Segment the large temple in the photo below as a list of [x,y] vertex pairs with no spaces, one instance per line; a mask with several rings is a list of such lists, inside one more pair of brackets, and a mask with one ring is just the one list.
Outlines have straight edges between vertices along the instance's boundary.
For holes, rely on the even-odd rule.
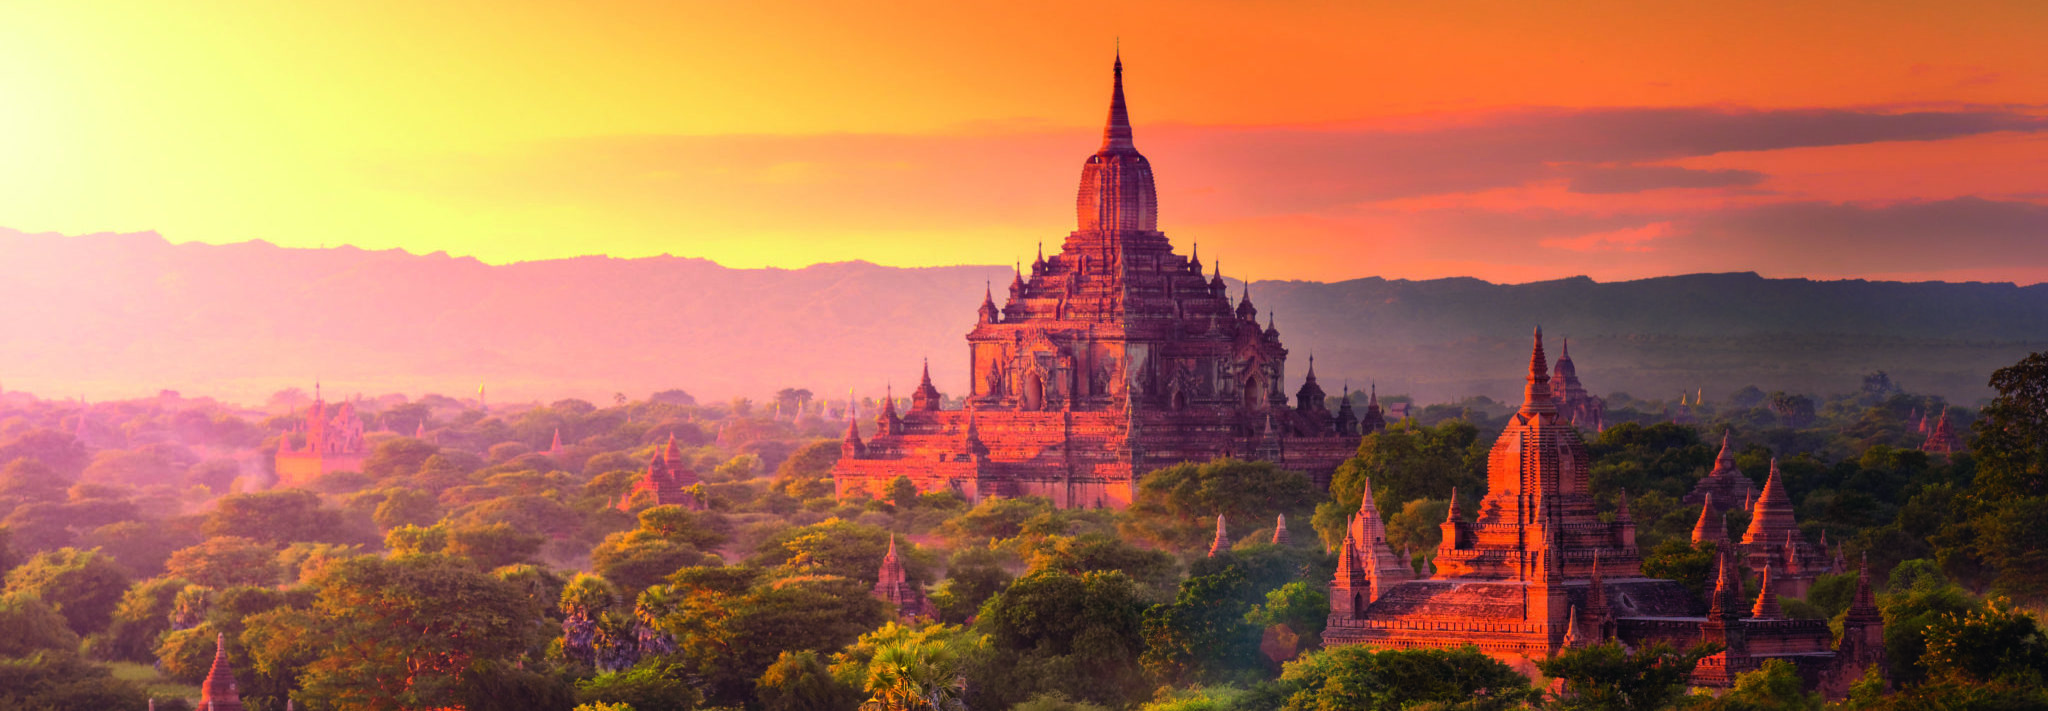
[[1044,496],[1063,507],[1124,507],[1131,502],[1138,477],[1155,468],[1225,456],[1264,460],[1307,473],[1323,485],[1337,466],[1355,452],[1361,432],[1385,425],[1375,402],[1361,419],[1345,397],[1333,412],[1310,364],[1292,407],[1285,391],[1287,353],[1271,313],[1262,325],[1248,289],[1234,304],[1217,267],[1208,274],[1195,252],[1181,256],[1158,228],[1158,204],[1151,165],[1135,148],[1118,59],[1103,144],[1084,164],[1077,201],[1077,226],[1056,254],[1041,254],[1009,284],[1002,307],[987,292],[967,341],[971,375],[961,410],[943,410],[928,368],[904,413],[890,397],[865,439],[856,420],[849,424],[834,476],[839,496],[880,495],[896,477],[906,477],[922,491],[953,490],[973,502],[996,496]]
[[[1488,654],[1522,667],[1567,648],[1617,640],[1634,648],[1662,640],[1682,649],[1706,640],[1721,645],[1724,651],[1703,661],[1692,675],[1696,685],[1726,687],[1736,675],[1774,658],[1792,662],[1810,686],[1838,696],[1871,665],[1883,666],[1882,623],[1862,578],[1838,646],[1825,620],[1787,619],[1776,603],[1789,574],[1780,561],[1809,566],[1813,560],[1791,527],[1789,502],[1775,476],[1756,502],[1746,552],[1723,550],[1717,564],[1716,591],[1704,604],[1679,582],[1645,577],[1625,497],[1604,521],[1589,487],[1589,452],[1577,429],[1567,424],[1551,389],[1539,330],[1532,351],[1523,404],[1489,452],[1486,493],[1472,522],[1453,503],[1436,553],[1434,574],[1419,579],[1407,560],[1391,552],[1379,513],[1369,493],[1347,528],[1330,594],[1331,612],[1323,639],[1330,645],[1367,644],[1383,647],[1450,647],[1472,644]],[[1744,604],[1741,563],[1761,566],[1763,592],[1753,606]],[[1773,557],[1769,542],[1789,535],[1792,554]]]
[[330,412],[316,385],[316,397],[304,421],[303,430],[305,444],[303,448],[294,446],[292,433],[288,432],[281,438],[275,458],[275,469],[279,488],[303,486],[323,475],[338,471],[360,472],[368,455],[364,425],[355,412],[353,401],[344,401]]

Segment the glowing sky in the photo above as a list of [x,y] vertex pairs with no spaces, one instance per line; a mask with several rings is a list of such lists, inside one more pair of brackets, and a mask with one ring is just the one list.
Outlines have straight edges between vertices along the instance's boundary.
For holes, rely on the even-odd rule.
[[1471,277],[1513,282],[1585,274],[1604,280],[1701,271],[1754,270],[1771,276],[2048,280],[2048,2],[1895,2],[1391,2],[782,3],[778,2],[67,2],[0,3],[0,227],[67,233],[156,230],[172,240],[439,250],[501,262],[592,254],[701,256],[732,266],[793,266],[854,258],[895,265],[1005,263],[1072,229],[1074,184],[1105,113],[1111,45],[1121,36],[1137,140],[1160,176],[1162,227],[1182,246],[1195,239],[1236,278]]

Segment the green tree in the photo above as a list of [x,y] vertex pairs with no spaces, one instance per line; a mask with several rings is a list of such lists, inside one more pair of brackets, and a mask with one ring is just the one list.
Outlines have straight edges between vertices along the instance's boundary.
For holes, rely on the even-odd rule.
[[38,653],[26,657],[0,659],[0,708],[34,710],[105,709],[111,711],[144,711],[148,703],[144,691],[131,682],[113,678],[107,667],[89,663],[70,653]]
[[35,595],[61,613],[71,631],[83,636],[102,630],[109,624],[113,612],[129,584],[128,572],[109,558],[95,551],[65,548],[39,554],[26,563],[9,572],[6,581],[6,593]]
[[64,617],[53,607],[33,595],[21,593],[0,594],[0,632],[0,657],[22,657],[41,652],[77,653],[80,641],[79,636],[71,630]]
[[1286,665],[1279,682],[1285,711],[1398,711],[1418,704],[1467,702],[1466,708],[1489,710],[1515,708],[1537,696],[1524,676],[1471,646],[1454,649],[1377,650],[1366,646],[1343,646],[1312,654]]
[[2032,616],[2014,609],[2008,602],[1993,599],[1985,608],[1960,614],[1950,613],[1929,626],[1925,634],[1927,648],[1921,663],[1931,677],[1983,682],[2002,680],[2037,685],[2048,680],[2048,638]]
[[372,515],[373,522],[379,527],[387,531],[404,525],[429,526],[440,520],[442,513],[437,499],[427,492],[406,488],[385,489],[383,501],[377,505]]
[[62,501],[71,482],[41,460],[28,457],[15,458],[0,470],[0,497],[14,497],[31,501]]
[[437,555],[410,555],[393,558],[359,557],[338,564],[316,582],[319,592],[302,635],[321,642],[320,654],[302,672],[303,694],[309,703],[377,711],[446,706],[455,703],[461,674],[476,663],[510,659],[528,647],[526,621],[541,614],[520,590],[455,558]]
[[1311,650],[1321,646],[1321,635],[1326,626],[1329,612],[1329,595],[1324,587],[1304,581],[1293,581],[1266,593],[1264,603],[1253,608],[1247,615],[1248,621],[1265,628],[1283,628],[1293,639],[1292,647],[1297,650]]
[[1704,600],[1714,584],[1718,545],[1708,540],[1695,544],[1688,539],[1671,538],[1659,544],[1642,562],[1643,573],[1646,577],[1673,580],[1683,583],[1698,599]]
[[400,437],[380,443],[365,460],[363,473],[379,481],[394,477],[411,475],[421,470],[426,461],[441,451],[436,445],[407,437]]
[[96,658],[124,661],[143,662],[153,661],[158,637],[169,630],[173,605],[178,595],[191,584],[185,580],[173,577],[159,577],[137,583],[126,591],[112,614],[110,625],[102,637],[96,638],[93,651]]
[[1003,708],[1044,693],[1057,692],[1071,698],[1120,708],[1148,696],[1152,688],[1138,662],[1145,649],[1142,620],[1145,607],[1135,583],[1121,572],[1090,572],[1077,575],[1050,571],[1027,574],[984,605],[974,628],[989,638],[990,656],[982,671],[970,676],[970,708]]
[[606,703],[623,704],[636,711],[692,711],[698,707],[699,697],[696,691],[685,681],[685,669],[660,662],[648,662],[627,670],[601,674],[595,677],[577,682],[576,700],[583,704]]
[[288,489],[284,490],[230,495],[217,500],[214,511],[203,520],[201,530],[208,537],[235,536],[272,544],[284,544],[298,541],[348,543],[361,537],[347,526],[339,511],[323,508],[318,495],[306,490]]
[[1142,660],[1146,669],[1157,677],[1178,685],[1219,681],[1259,665],[1260,628],[1246,621],[1257,591],[1243,573],[1233,566],[1218,574],[1191,578],[1182,583],[1175,601],[1148,608],[1143,617],[1144,652]]
[[1820,694],[1807,692],[1803,681],[1793,664],[1782,659],[1767,659],[1755,670],[1738,675],[1732,690],[1699,706],[1705,711],[1821,711],[1825,705]]
[[518,530],[508,524],[496,523],[487,525],[458,527],[449,531],[447,550],[449,554],[470,559],[482,568],[489,569],[533,561],[546,539],[538,534]]
[[862,700],[860,687],[849,686],[836,679],[819,653],[806,650],[794,652],[783,651],[757,681],[755,697],[765,711],[853,711]]
[[232,536],[218,536],[198,545],[177,551],[170,556],[167,568],[168,575],[202,586],[216,589],[242,585],[267,586],[277,584],[283,577],[285,572],[277,560],[277,551],[273,546],[247,538]]
[[1330,498],[1315,508],[1313,523],[1327,547],[1333,547],[1341,541],[1343,528],[1350,515],[1359,510],[1367,480],[1372,483],[1375,500],[1383,507],[1401,506],[1411,500],[1423,498],[1448,500],[1454,488],[1469,496],[1484,491],[1484,446],[1476,426],[1464,420],[1450,420],[1431,427],[1408,421],[1362,439],[1357,454],[1342,464],[1331,478]]
[[[782,529],[761,542],[747,562],[753,566],[774,570],[783,575],[827,575],[863,580],[871,583],[876,579],[892,535],[883,528],[833,519],[807,526]],[[906,541],[898,540],[899,554],[912,580],[930,581],[931,553]]]
[[1595,711],[1652,711],[1666,708],[1676,702],[1684,693],[1693,670],[1699,661],[1718,650],[1704,646],[1680,653],[1661,641],[1633,650],[1626,650],[1617,642],[1583,648],[1566,650],[1551,658],[1537,662],[1537,667],[1544,675],[1563,682],[1563,689],[1556,699],[1560,709]]
[[679,654],[702,679],[709,702],[717,704],[741,704],[765,672],[782,651],[827,651],[843,648],[888,619],[883,603],[869,594],[868,584],[848,579],[818,576],[788,579],[735,592],[732,587],[743,575],[726,576],[679,572],[674,611],[662,618],[662,628],[675,638]]
[[1124,534],[1178,550],[1205,549],[1213,538],[1216,516],[1221,515],[1242,525],[1254,527],[1272,522],[1279,514],[1288,514],[1299,520],[1313,512],[1317,501],[1324,497],[1304,474],[1280,469],[1271,463],[1246,461],[1225,457],[1202,463],[1184,463],[1149,472],[1141,479],[1136,499],[1125,515]]

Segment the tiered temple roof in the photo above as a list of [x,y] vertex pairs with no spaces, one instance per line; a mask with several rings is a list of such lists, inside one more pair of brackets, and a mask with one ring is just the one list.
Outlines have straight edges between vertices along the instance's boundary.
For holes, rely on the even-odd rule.
[[[1793,662],[1811,684],[1839,697],[1848,687],[1831,681],[1860,675],[1870,654],[1882,655],[1881,621],[1850,629],[1864,641],[1835,650],[1826,620],[1787,620],[1772,606],[1789,576],[1773,563],[1768,584],[1774,599],[1759,604],[1756,618],[1743,595],[1740,567],[1746,552],[1724,548],[1717,556],[1716,594],[1703,602],[1678,582],[1644,577],[1625,496],[1617,497],[1614,515],[1602,522],[1589,488],[1587,452],[1577,428],[1565,423],[1552,396],[1539,330],[1533,346],[1524,402],[1496,443],[1488,459],[1488,492],[1468,523],[1454,492],[1433,577],[1406,581],[1376,576],[1373,517],[1363,508],[1346,531],[1331,592],[1331,613],[1323,639],[1330,645],[1361,644],[1401,648],[1477,645],[1481,651],[1524,669],[1564,648],[1614,640],[1636,647],[1661,640],[1683,649],[1704,639],[1724,644],[1724,651],[1693,670],[1695,684],[1729,686],[1735,675],[1773,657]],[[1762,535],[1785,532],[1777,513],[1783,495],[1764,494]],[[1725,526],[1714,531],[1715,507],[1708,504],[1704,536],[1726,540]],[[1769,549],[1786,550],[1783,538]]]
[[[1308,473],[1321,483],[1357,449],[1357,434],[1342,431],[1315,379],[1309,377],[1292,408],[1285,393],[1287,351],[1270,316],[1263,328],[1248,290],[1233,303],[1219,268],[1207,275],[1199,257],[1179,255],[1159,227],[1152,166],[1135,146],[1119,60],[1115,66],[1110,109],[1102,144],[1084,163],[1077,199],[1077,224],[1058,250],[1020,266],[1000,306],[987,289],[966,344],[971,375],[963,394],[966,410],[946,410],[928,375],[922,378],[909,411],[898,416],[891,401],[870,438],[853,448],[850,431],[834,474],[839,496],[879,495],[895,478],[907,477],[922,491],[954,490],[973,503],[991,496],[1045,496],[1061,507],[1128,506],[1141,475],[1155,468],[1224,456],[1255,457]],[[966,436],[971,418],[976,427],[973,445]]]
[[703,511],[707,505],[688,489],[700,483],[701,479],[688,467],[682,456],[677,442],[672,433],[664,450],[650,459],[649,465],[642,477],[615,507],[625,512],[639,506],[649,507],[668,505],[678,505],[692,510]]
[[325,474],[340,471],[360,472],[368,454],[363,423],[356,414],[353,402],[345,400],[330,411],[316,384],[315,399],[306,416],[302,429],[306,442],[303,448],[294,446],[291,432],[281,438],[275,461],[279,487],[302,486]]
[[1947,454],[1953,453],[1962,449],[1960,441],[1950,424],[1947,408],[1943,408],[1938,420],[1933,426],[1921,448],[1928,453]]
[[908,580],[907,573],[899,556],[895,538],[892,533],[887,551],[879,570],[878,581],[873,590],[874,595],[894,606],[900,618],[907,622],[919,619],[932,619],[936,617],[936,611],[917,584]]
[[1604,400],[1589,393],[1578,378],[1569,350],[1569,340],[1565,339],[1552,376],[1559,412],[1566,421],[1580,428],[1604,432]]
[[1702,505],[1711,498],[1715,507],[1724,513],[1736,509],[1748,510],[1757,495],[1755,484],[1737,468],[1735,455],[1732,449],[1732,432],[1724,430],[1720,448],[1711,471],[1695,485],[1692,491],[1684,497],[1683,502],[1689,505]]

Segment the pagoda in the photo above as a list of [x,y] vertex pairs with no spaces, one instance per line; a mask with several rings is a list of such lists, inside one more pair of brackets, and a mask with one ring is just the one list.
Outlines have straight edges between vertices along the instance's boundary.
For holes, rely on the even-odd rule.
[[1758,495],[1754,483],[1738,469],[1731,445],[1732,432],[1724,429],[1723,437],[1714,465],[1706,477],[1702,478],[1682,500],[1686,505],[1712,505],[1722,513],[1735,509],[1749,510]]
[[1569,340],[1565,339],[1551,379],[1559,385],[1555,389],[1558,409],[1561,417],[1567,422],[1581,428],[1604,432],[1604,399],[1591,395],[1583,386],[1576,373],[1576,369],[1569,352]]
[[368,455],[364,425],[357,415],[352,401],[343,401],[330,412],[316,385],[315,399],[302,426],[305,442],[304,448],[294,446],[292,432],[287,432],[281,439],[275,457],[275,469],[279,488],[304,486],[323,475],[333,472],[361,472]]
[[199,708],[211,711],[242,711],[244,706],[239,696],[238,686],[225,648],[224,634],[217,634],[216,645],[216,654],[208,673],[201,685]]
[[706,510],[706,503],[690,490],[702,481],[685,463],[672,433],[664,450],[652,457],[642,477],[634,483],[630,491],[616,505],[617,510],[628,511],[636,507],[648,507],[668,505],[678,505],[693,511]]
[[[1431,576],[1417,579],[1405,565],[1392,565],[1377,511],[1369,492],[1346,530],[1330,595],[1331,611],[1323,640],[1329,645],[1368,644],[1385,648],[1449,648],[1472,644],[1486,654],[1533,673],[1533,662],[1572,647],[1618,641],[1634,648],[1662,640],[1682,649],[1707,639],[1725,648],[1693,671],[1694,684],[1727,687],[1735,675],[1776,657],[1795,664],[1809,684],[1839,695],[1849,677],[1862,675],[1872,638],[1882,655],[1882,634],[1855,607],[1849,615],[1863,626],[1846,631],[1842,649],[1837,650],[1826,620],[1784,620],[1768,604],[1761,619],[1743,602],[1739,553],[1723,550],[1717,563],[1717,590],[1705,604],[1679,582],[1643,576],[1633,520],[1623,498],[1605,521],[1589,486],[1590,455],[1578,429],[1565,421],[1552,394],[1540,330],[1535,333],[1523,403],[1492,448],[1487,463],[1488,491],[1469,522],[1453,497]],[[1775,595],[1787,582],[1774,564],[1770,585]],[[1773,514],[1760,536],[1782,529],[1782,521]],[[1757,508],[1778,506],[1767,490]],[[1725,537],[1709,520],[1706,536]]]
[[1962,449],[1961,443],[1950,424],[1947,408],[1943,408],[1936,423],[1932,427],[1921,447],[1923,451],[1932,454],[1951,454]]
[[1334,414],[1310,367],[1291,407],[1285,390],[1287,353],[1272,313],[1262,323],[1247,287],[1234,302],[1217,267],[1208,273],[1194,251],[1180,256],[1158,226],[1158,204],[1152,166],[1135,147],[1118,58],[1103,143],[1084,163],[1077,198],[1077,225],[1057,252],[1019,266],[1001,305],[986,291],[966,340],[969,371],[962,410],[945,410],[927,369],[907,412],[898,412],[891,397],[864,440],[858,422],[850,422],[834,474],[838,496],[880,495],[896,477],[906,477],[922,491],[954,490],[972,503],[990,497],[1043,496],[1062,507],[1127,507],[1140,476],[1156,468],[1225,456],[1262,459],[1310,475],[1320,484],[1357,449],[1358,429]]
[[1824,545],[1815,545],[1807,540],[1795,521],[1791,498],[1785,490],[1778,464],[1774,457],[1763,491],[1752,507],[1750,523],[1738,545],[1745,565],[1752,571],[1774,570],[1780,595],[1804,598],[1821,574],[1840,572],[1833,567]]
[[935,609],[916,584],[908,580],[908,576],[899,556],[893,533],[879,573],[878,581],[872,591],[875,597],[891,604],[895,609],[900,620],[909,623],[922,619],[928,620],[937,618]]

